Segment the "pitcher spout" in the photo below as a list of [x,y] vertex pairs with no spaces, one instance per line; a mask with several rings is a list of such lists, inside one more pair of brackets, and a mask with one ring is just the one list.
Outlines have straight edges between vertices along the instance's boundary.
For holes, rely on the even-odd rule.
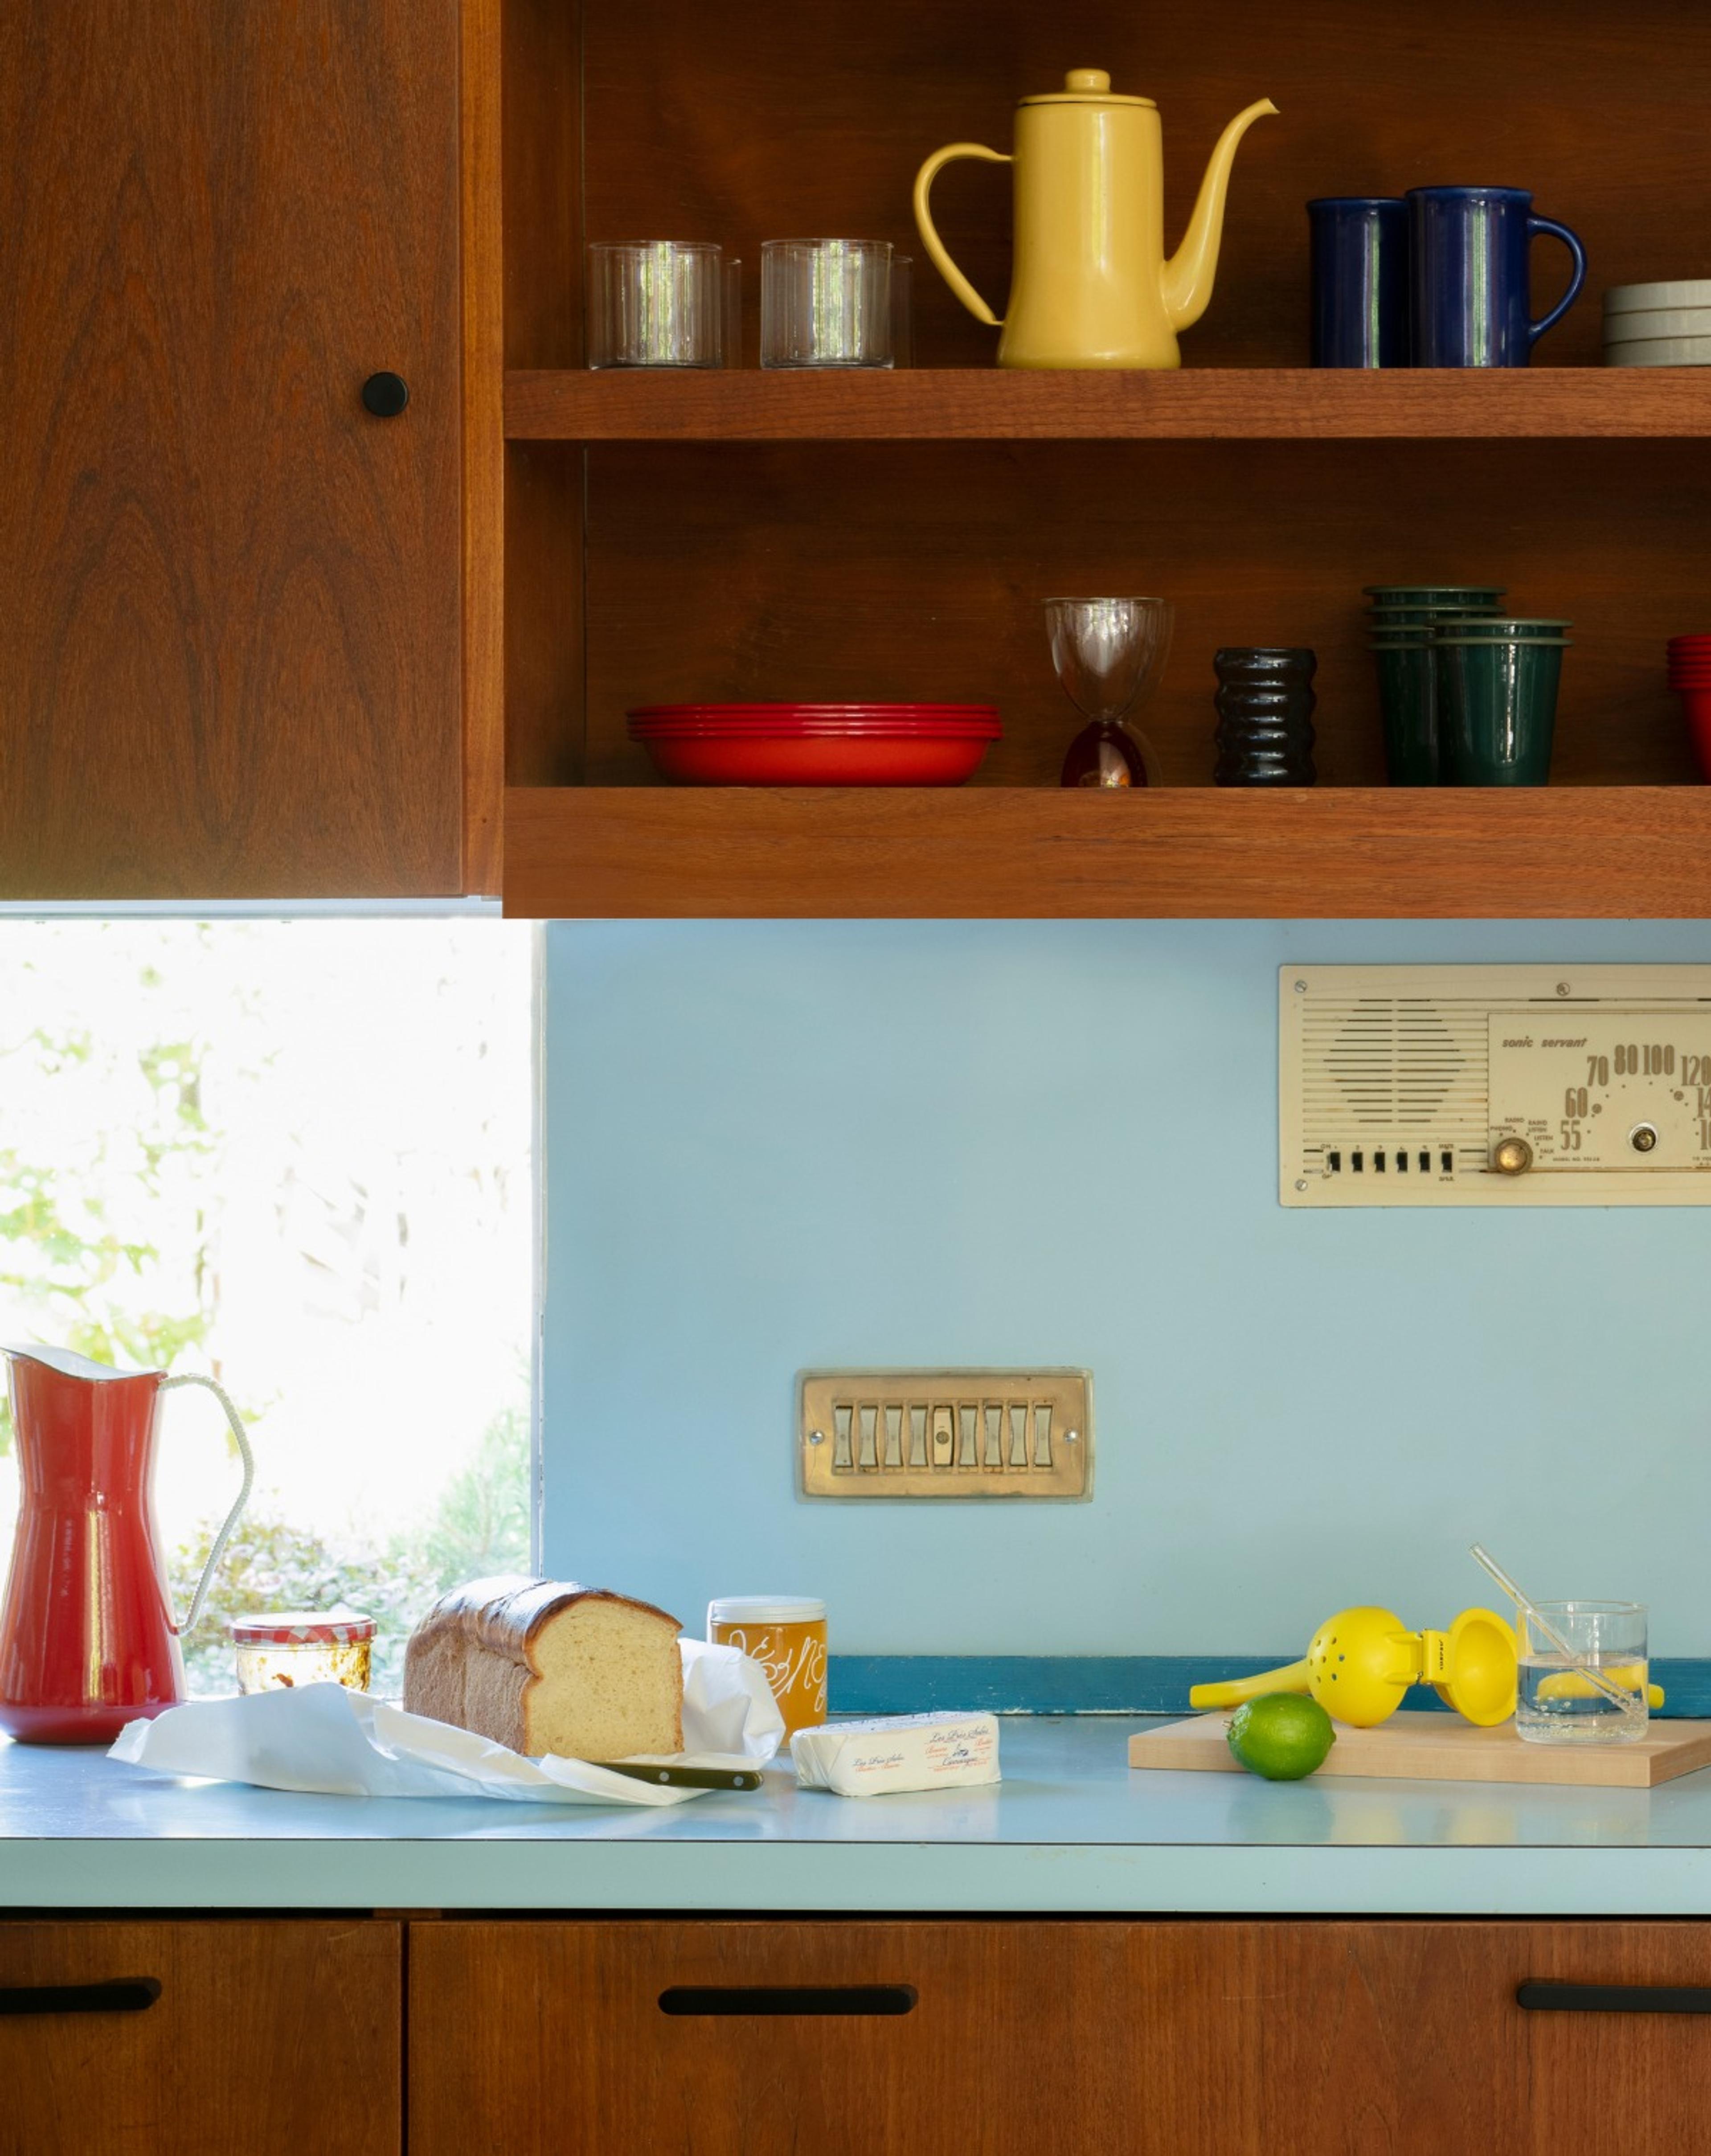
[[1217,272],[1229,176],[1236,151],[1248,127],[1260,117],[1278,113],[1278,107],[1268,98],[1251,105],[1230,122],[1218,140],[1205,172],[1190,223],[1177,252],[1162,266],[1161,294],[1165,314],[1173,331],[1183,330],[1200,320],[1211,300]]

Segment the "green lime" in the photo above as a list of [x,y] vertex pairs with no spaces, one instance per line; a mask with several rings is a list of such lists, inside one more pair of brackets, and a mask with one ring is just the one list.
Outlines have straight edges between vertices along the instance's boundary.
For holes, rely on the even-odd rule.
[[1236,1710],[1228,1726],[1227,1741],[1233,1756],[1246,1768],[1271,1780],[1294,1780],[1310,1775],[1322,1765],[1336,1738],[1331,1717],[1314,1699],[1298,1694],[1273,1693],[1245,1702]]

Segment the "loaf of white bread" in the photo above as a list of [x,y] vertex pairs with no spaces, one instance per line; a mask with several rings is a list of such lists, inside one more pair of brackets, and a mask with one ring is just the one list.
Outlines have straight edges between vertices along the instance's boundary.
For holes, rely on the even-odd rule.
[[633,1753],[674,1754],[682,1751],[683,1677],[677,1620],[647,1603],[576,1584],[510,1575],[474,1581],[443,1595],[410,1635],[404,1663],[405,1709],[471,1731],[527,1756],[551,1753],[596,1762],[621,1759]]

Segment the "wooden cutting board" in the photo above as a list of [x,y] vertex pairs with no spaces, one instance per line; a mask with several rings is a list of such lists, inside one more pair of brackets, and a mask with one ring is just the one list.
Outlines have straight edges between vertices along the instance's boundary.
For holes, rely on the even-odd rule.
[[[1653,1720],[1647,1738],[1621,1745],[1570,1746],[1524,1743],[1510,1723],[1480,1729],[1450,1712],[1401,1711],[1379,1727],[1364,1730],[1337,1724],[1335,1743],[1319,1775],[1612,1787],[1651,1788],[1711,1764],[1711,1721]],[[1225,1736],[1231,1714],[1221,1711],[1137,1733],[1129,1740],[1131,1768],[1243,1772],[1229,1751]]]

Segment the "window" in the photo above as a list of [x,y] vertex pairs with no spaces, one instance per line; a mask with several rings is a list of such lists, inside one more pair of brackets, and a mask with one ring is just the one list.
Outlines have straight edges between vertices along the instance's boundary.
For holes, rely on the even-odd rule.
[[[404,1636],[433,1595],[453,1581],[530,1563],[532,1272],[530,929],[468,916],[421,918],[0,920],[0,1342],[68,1346],[107,1363],[213,1374],[243,1414],[257,1458],[256,1490],[186,1656],[192,1693],[233,1688],[226,1622],[240,1612],[347,1601],[378,1619],[377,1689],[397,1690]],[[236,1456],[212,1395],[187,1388],[165,1396],[157,1420],[156,1509],[181,1611],[239,1479]],[[18,1491],[9,1415],[0,1428],[0,1532],[8,1550]]]

